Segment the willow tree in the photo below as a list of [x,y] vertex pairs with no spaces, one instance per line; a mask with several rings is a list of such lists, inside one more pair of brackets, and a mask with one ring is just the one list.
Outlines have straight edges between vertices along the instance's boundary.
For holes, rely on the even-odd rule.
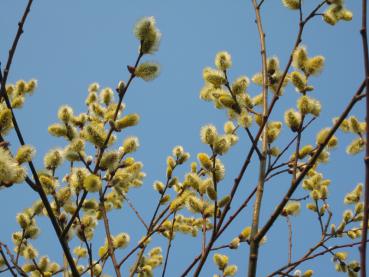
[[[161,35],[154,17],[144,17],[135,24],[134,31],[139,47],[135,62],[127,67],[128,75],[126,80],[118,81],[115,89],[101,88],[97,82],[89,85],[86,101],[86,111],[77,115],[69,105],[61,106],[57,113],[57,122],[47,127],[49,134],[65,141],[66,147],[52,149],[44,156],[42,168],[36,169],[34,162],[35,148],[24,140],[15,112],[37,88],[37,80],[20,80],[13,84],[7,82],[15,53],[33,1],[29,0],[0,76],[1,86],[0,109],[0,187],[7,190],[19,183],[26,183],[40,199],[15,215],[20,229],[12,234],[13,247],[0,242],[0,271],[15,276],[53,276],[59,274],[66,276],[103,276],[104,272],[113,271],[115,275],[144,276],[165,275],[168,265],[175,264],[179,276],[200,276],[205,263],[213,259],[215,276],[235,276],[238,269],[222,251],[238,251],[248,265],[248,276],[257,276],[257,268],[264,263],[259,258],[262,244],[268,244],[268,233],[278,220],[285,220],[288,226],[287,259],[284,265],[274,264],[275,270],[267,276],[313,276],[315,267],[303,271],[299,269],[307,261],[315,260],[319,270],[319,256],[330,255],[336,270],[352,276],[366,276],[366,254],[369,202],[369,156],[367,122],[350,112],[357,103],[366,99],[369,108],[369,64],[366,25],[366,1],[362,0],[362,34],[364,70],[362,81],[352,93],[352,99],[328,128],[323,126],[314,139],[305,145],[305,136],[312,124],[319,125],[321,102],[313,96],[315,81],[324,70],[325,57],[308,51],[309,41],[302,41],[305,28],[315,17],[323,19],[321,24],[335,25],[352,19],[352,13],[343,0],[326,0],[318,2],[311,10],[305,9],[303,0],[281,0],[282,4],[297,15],[299,28],[288,60],[281,62],[277,56],[269,56],[261,13],[267,0],[251,0],[249,4],[254,8],[259,39],[260,59],[260,71],[249,77],[244,75],[231,80],[232,58],[228,51],[220,51],[215,57],[214,66],[203,68],[204,87],[200,90],[200,98],[225,112],[224,130],[219,130],[212,124],[204,125],[199,132],[201,140],[209,151],[196,153],[194,158],[180,146],[176,146],[166,160],[166,170],[163,181],[153,182],[153,195],[158,199],[148,222],[128,193],[133,189],[152,189],[140,188],[144,182],[143,164],[134,158],[135,152],[139,147],[139,138],[125,135],[126,130],[138,124],[141,117],[136,113],[128,114],[123,99],[137,79],[152,81],[159,75],[160,66],[146,58],[159,50]],[[362,184],[356,184],[341,198],[347,209],[338,222],[334,221],[335,206],[330,204],[330,179],[323,174],[322,164],[330,162],[330,151],[338,146],[339,132],[350,133],[355,139],[346,148],[348,155],[365,155],[365,179]],[[293,236],[292,218],[299,215],[303,205],[316,216],[305,220],[317,221],[320,235],[301,257],[294,257],[292,244],[302,239]],[[62,262],[46,253],[40,253],[32,243],[39,235],[38,219],[43,216],[49,219],[59,241],[63,256]],[[132,215],[142,223],[142,239],[132,242],[127,232],[112,234],[111,227],[116,219],[110,212],[124,208],[133,210]],[[200,238],[201,246],[195,244],[190,248],[198,251],[189,265],[179,268],[171,248],[178,232]],[[238,158],[244,161],[232,184],[227,186],[226,193],[218,188],[225,182],[226,171],[222,158],[236,143],[249,146],[247,154],[239,154]],[[275,196],[279,201],[266,221],[261,220],[260,213],[268,204],[263,197],[267,182],[279,182],[277,176],[288,175],[290,183],[284,194]],[[273,116],[273,109],[287,96],[286,90],[295,90],[298,96],[297,104],[284,111],[284,119]],[[246,186],[245,177],[252,162],[258,167],[258,177],[247,195],[239,193],[240,186]],[[252,210],[251,218],[243,218],[244,225],[238,227],[239,233],[231,237],[223,235],[246,208]],[[105,231],[105,241],[91,242],[98,227]],[[349,256],[345,249],[356,247],[360,252],[360,262]],[[290,140],[281,142],[277,140],[282,131],[289,134]],[[8,140],[8,135],[14,131],[20,145]],[[156,248],[153,244],[161,236],[167,243]],[[295,191],[305,191],[307,195],[301,198],[295,198]],[[177,171],[180,167],[187,171],[184,177],[179,177]],[[259,94],[250,86],[251,82],[259,87]],[[239,133],[245,133],[248,140],[242,140]],[[244,248],[249,249],[248,259],[245,254]]]

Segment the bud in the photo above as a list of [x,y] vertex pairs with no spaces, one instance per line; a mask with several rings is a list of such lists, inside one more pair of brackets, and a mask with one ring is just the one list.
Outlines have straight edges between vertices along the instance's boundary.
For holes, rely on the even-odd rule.
[[0,111],[0,133],[1,135],[5,135],[10,131],[13,126],[12,119],[12,114],[10,109],[5,108]]
[[73,116],[73,111],[71,107],[66,105],[61,107],[60,108],[58,112],[58,116],[59,120],[60,120],[65,123],[69,123]]
[[307,63],[306,64],[306,73],[309,75],[318,75],[322,70],[323,69],[325,60],[323,56],[315,56],[315,57],[308,59]]
[[146,54],[151,54],[158,50],[159,45],[161,37],[161,35],[160,31],[156,28],[156,24],[155,19],[152,15],[151,17],[145,17],[138,21],[134,29],[134,33],[136,37],[141,43],[140,52]]
[[297,71],[295,71],[290,74],[291,80],[296,89],[296,91],[300,92],[304,92],[306,87],[307,83],[306,77],[299,72]]
[[136,67],[134,72],[135,76],[141,78],[146,81],[150,81],[154,79],[159,75],[160,69],[159,65],[156,63],[150,62],[146,62],[141,64]]
[[127,137],[123,142],[123,146],[122,146],[124,153],[132,153],[136,151],[139,146],[139,141],[137,137]]
[[286,111],[284,117],[286,123],[289,128],[294,132],[298,131],[299,128],[301,123],[301,115],[300,113],[293,110],[294,109],[290,109]]
[[209,171],[212,169],[212,162],[208,155],[205,153],[199,153],[197,156],[197,157],[201,164],[203,168]]
[[248,227],[244,228],[241,233],[240,233],[238,237],[239,237],[241,242],[243,242],[247,240],[250,236],[251,232],[251,228],[249,225]]
[[218,254],[214,254],[213,259],[214,263],[217,265],[219,269],[223,271],[227,265],[228,263],[228,256],[219,254],[217,253]]
[[296,10],[300,8],[300,0],[282,0],[283,5],[288,8],[292,10]]
[[61,149],[54,149],[47,152],[47,153],[44,157],[44,165],[46,169],[54,169],[60,166],[63,162],[63,153]]
[[217,138],[217,131],[215,127],[215,126],[209,124],[203,127],[202,128],[200,134],[201,139],[204,144],[213,145],[215,142]]
[[246,76],[242,76],[238,78],[237,78],[232,85],[232,91],[234,95],[238,95],[244,93],[245,93],[246,89],[248,86],[250,82],[248,78]]
[[223,276],[235,276],[236,272],[237,274],[238,267],[235,265],[228,265],[230,266],[226,266],[223,272]]
[[232,65],[231,55],[227,52],[226,51],[222,51],[217,53],[215,59],[215,64],[218,69],[224,71],[230,68]]
[[306,64],[308,59],[307,52],[306,48],[304,46],[300,46],[294,51],[293,56],[293,66],[297,69],[304,71]]
[[113,242],[114,248],[125,248],[128,244],[130,241],[130,236],[126,233],[121,233],[119,234],[113,238]]
[[101,180],[98,176],[91,174],[84,179],[83,184],[84,188],[89,192],[96,192],[100,190],[102,186]]
[[19,148],[15,157],[15,158],[19,164],[25,163],[31,161],[33,157],[35,154],[35,150],[32,146],[26,145],[24,145]]
[[102,103],[104,103],[107,107],[110,104],[113,99],[113,92],[111,88],[104,88],[100,93],[100,99]]
[[203,70],[203,79],[207,82],[218,88],[219,87],[222,85],[226,84],[226,82],[227,82],[223,73],[224,72],[218,71],[220,70],[215,70],[209,67],[208,67]]

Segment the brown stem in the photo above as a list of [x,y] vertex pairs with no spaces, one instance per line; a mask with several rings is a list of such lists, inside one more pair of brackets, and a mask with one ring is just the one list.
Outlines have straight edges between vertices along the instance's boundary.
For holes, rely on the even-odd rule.
[[167,266],[169,259],[170,250],[172,245],[173,236],[174,232],[174,226],[176,219],[176,212],[174,212],[173,216],[172,225],[170,231],[168,240],[168,244],[166,254],[163,270],[162,275],[162,277],[166,276],[165,275]]
[[266,125],[268,113],[268,82],[267,63],[267,59],[265,39],[265,34],[263,28],[262,21],[260,13],[260,8],[258,5],[256,0],[252,0],[255,12],[256,18],[256,22],[259,35],[261,53],[262,65],[262,80],[263,86],[262,90],[263,100],[263,122],[265,126],[263,130],[262,143],[262,148],[260,160],[259,171],[258,183],[257,187],[255,203],[254,202],[252,221],[250,239],[250,249],[249,258],[248,277],[255,277],[256,273],[258,257],[259,245],[259,241],[255,240],[255,237],[258,231],[261,207],[264,190],[267,163],[266,158],[268,146],[267,133],[267,129]]
[[[368,224],[369,202],[369,140],[369,130],[367,127],[366,134],[366,152],[364,160],[365,164],[365,179],[364,202],[364,214],[362,230],[362,236],[360,248],[360,260],[361,270],[360,277],[366,277],[366,254],[368,231]],[[369,93],[369,56],[368,52],[367,29],[367,0],[362,0],[362,27],[360,31],[362,37],[363,53],[364,64],[366,83],[365,81],[366,91],[367,96]],[[366,99],[366,125],[369,126],[369,96]]]
[[149,229],[147,225],[138,211],[134,206],[133,204],[127,196],[123,193],[121,194],[122,196],[127,202],[130,207],[134,212],[138,218],[141,223],[143,224],[147,231]]
[[102,214],[105,229],[108,246],[109,255],[111,259],[112,263],[114,267],[115,273],[117,277],[120,277],[121,275],[118,263],[115,256],[114,250],[114,246],[110,230],[109,223],[104,203],[104,198],[102,194],[102,190],[101,188],[99,192],[100,196],[100,210]]
[[[156,207],[153,215],[150,221],[150,223],[147,230],[146,237],[146,239],[151,232],[152,234],[156,223],[161,218],[156,219],[157,214],[158,214],[161,203],[162,200],[169,186],[169,184],[171,180],[171,176],[168,176],[167,179],[165,187],[161,195]],[[140,251],[133,267],[130,273],[130,277],[134,276],[135,273],[139,265],[139,263],[143,255],[146,248],[146,245],[142,245],[142,249]],[[120,267],[124,263],[124,258],[119,264]],[[173,171],[177,165],[177,162],[176,165],[173,167]]]
[[286,219],[288,227],[288,264],[290,264],[292,259],[292,226],[291,221],[289,216],[286,216]]

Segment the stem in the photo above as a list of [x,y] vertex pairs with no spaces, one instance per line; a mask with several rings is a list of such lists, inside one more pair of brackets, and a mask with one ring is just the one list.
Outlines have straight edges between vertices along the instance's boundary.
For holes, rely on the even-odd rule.
[[148,226],[147,225],[138,211],[134,206],[133,204],[127,196],[123,193],[121,193],[122,197],[125,199],[129,206],[133,211],[136,215],[139,220],[144,226],[146,230],[148,230]]
[[176,219],[176,212],[174,212],[173,217],[172,224],[168,240],[168,244],[167,248],[165,261],[163,269],[162,276],[163,277],[165,276],[167,266],[169,258],[170,251],[172,244],[173,237],[174,231],[174,226]]
[[263,30],[262,22],[260,12],[260,8],[258,5],[256,0],[252,0],[256,16],[256,21],[259,35],[261,52],[262,64],[262,72],[263,86],[262,90],[263,98],[263,122],[264,124],[262,140],[262,147],[260,161],[258,182],[255,201],[253,210],[253,214],[250,238],[250,249],[249,260],[248,277],[255,277],[256,273],[258,256],[259,245],[259,241],[255,240],[255,237],[258,231],[259,225],[260,213],[264,189],[266,168],[267,162],[266,158],[268,146],[267,135],[267,128],[268,104],[267,100],[268,86],[267,61],[266,49],[265,42],[265,34]]
[[[362,230],[362,236],[360,248],[360,260],[361,270],[360,277],[366,277],[366,254],[368,231],[368,224],[369,202],[369,143],[368,145],[369,137],[369,131],[367,128],[366,133],[366,152],[364,160],[365,164],[365,180],[364,203],[364,214]],[[363,53],[365,73],[366,82],[365,80],[366,92],[367,96],[369,93],[369,57],[368,52],[367,29],[367,0],[362,0],[362,27],[360,31],[362,37]],[[366,97],[366,123],[369,127],[369,97]]]
[[288,264],[290,264],[292,259],[292,226],[291,221],[289,216],[286,216],[286,219],[288,227]]
[[[157,214],[158,214],[161,203],[162,200],[168,188],[170,180],[171,180],[171,176],[168,176],[167,179],[165,187],[161,195],[156,207],[153,215],[150,221],[149,227],[148,227],[146,235],[147,239],[149,235],[151,236],[155,231],[153,230],[156,224],[163,214],[162,212],[161,216],[160,214],[158,219],[156,219]],[[142,257],[146,248],[146,245],[142,245],[142,249],[140,251],[132,269],[129,276],[131,277],[134,276],[135,272],[136,272]],[[124,258],[119,264],[119,266],[121,266],[125,260],[127,258]],[[173,171],[177,165],[177,163],[176,162],[176,166],[174,166]],[[142,244],[146,239],[141,243]],[[130,253],[133,254],[134,252]]]
[[114,246],[111,235],[108,218],[107,215],[104,203],[104,198],[102,194],[102,190],[101,188],[99,192],[100,196],[100,211],[101,209],[104,224],[108,246],[109,255],[111,259],[117,277],[120,277],[121,275],[118,263],[117,262],[114,251]]

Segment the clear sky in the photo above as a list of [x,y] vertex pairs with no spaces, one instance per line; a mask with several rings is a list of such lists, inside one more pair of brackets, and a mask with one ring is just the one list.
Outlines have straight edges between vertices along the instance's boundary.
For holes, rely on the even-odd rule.
[[[230,71],[231,80],[243,74],[251,77],[261,69],[259,42],[251,0],[189,0],[185,1],[171,0],[109,1],[75,0],[53,1],[40,0],[34,2],[13,62],[9,82],[33,78],[38,80],[39,86],[35,94],[27,99],[25,107],[16,113],[27,142],[37,148],[35,162],[38,168],[42,167],[43,156],[49,148],[66,145],[64,141],[48,135],[47,127],[57,121],[56,110],[63,104],[70,104],[77,113],[85,111],[84,101],[89,83],[98,82],[103,87],[115,87],[119,80],[127,80],[128,74],[126,66],[133,63],[137,54],[138,43],[131,31],[136,21],[143,16],[154,16],[163,35],[159,51],[146,59],[160,62],[161,72],[159,78],[149,83],[135,80],[126,97],[127,111],[141,114],[140,125],[127,131],[119,140],[128,135],[139,136],[141,147],[134,157],[144,163],[144,170],[147,174],[143,187],[130,192],[129,196],[146,219],[149,219],[158,196],[152,189],[153,180],[165,180],[165,161],[174,146],[179,144],[192,154],[191,161],[195,161],[197,152],[209,151],[199,140],[199,130],[204,124],[213,123],[221,130],[226,118],[226,113],[199,99],[199,91],[203,85],[202,68],[213,65],[215,53],[226,49],[232,56],[234,65]],[[330,126],[332,118],[339,115],[362,80],[363,74],[360,29],[360,1],[347,0],[347,7],[354,12],[354,21],[338,23],[334,28],[316,18],[307,26],[302,43],[307,46],[310,55],[322,55],[326,57],[326,67],[320,76],[311,79],[316,89],[312,96],[321,100],[323,108],[321,116],[307,132],[304,143],[314,143],[315,133],[323,127]],[[345,148],[354,136],[340,134],[340,148],[332,152],[331,163],[320,167],[326,178],[332,178],[330,204],[335,213],[333,222],[338,224],[344,209],[343,198],[359,182],[365,181],[361,155],[353,157],[345,155]],[[282,68],[286,63],[297,33],[299,14],[283,7],[280,0],[265,0],[262,10],[268,56],[279,56]],[[10,244],[11,233],[17,230],[15,214],[32,203],[37,197],[26,185],[17,185],[9,189],[0,191],[0,207],[1,211],[0,240]],[[282,217],[268,235],[268,243],[261,248],[258,277],[271,272],[287,262],[287,225]],[[0,61],[4,64],[27,0],[1,0],[0,5]],[[295,240],[293,258],[298,258],[315,242],[319,240],[319,227],[316,215],[303,208],[299,217],[292,219]],[[200,250],[200,239],[179,235],[174,242],[167,276],[178,276]],[[250,146],[247,138],[243,133],[238,144],[223,159],[227,176],[220,189],[224,193],[229,190]],[[128,249],[144,234],[144,229],[125,205],[123,210],[112,214],[112,234],[124,231],[130,233],[132,242]],[[261,222],[266,219],[289,185],[289,176],[278,178],[267,184]],[[34,244],[39,247],[40,252],[60,261],[61,250],[47,219],[42,219],[42,235]],[[218,244],[227,243],[245,227],[251,225],[251,206],[241,214]],[[312,267],[318,276],[336,276],[331,258],[327,255],[313,262],[302,265],[302,270]],[[239,276],[244,276],[247,268],[248,246],[243,245],[236,251],[225,250],[221,252],[230,256],[230,262],[239,265]],[[283,120],[283,111],[294,106],[298,95],[290,85],[272,116],[273,120]],[[247,195],[256,183],[257,166],[251,166],[242,184],[239,195]],[[201,276],[212,276],[217,270],[210,257]],[[283,146],[293,134],[285,127],[276,144]],[[305,14],[320,1],[306,1]],[[102,241],[104,233],[102,223],[94,241]],[[249,92],[253,96],[260,92],[260,88],[250,85]],[[363,104],[354,110],[363,121]],[[156,238],[152,246],[163,245],[164,240]],[[299,188],[295,197],[304,196],[308,193]],[[14,136],[10,136],[11,145],[18,146]],[[354,249],[352,259],[358,259],[358,251]],[[181,169],[178,175],[181,179],[185,171]]]

